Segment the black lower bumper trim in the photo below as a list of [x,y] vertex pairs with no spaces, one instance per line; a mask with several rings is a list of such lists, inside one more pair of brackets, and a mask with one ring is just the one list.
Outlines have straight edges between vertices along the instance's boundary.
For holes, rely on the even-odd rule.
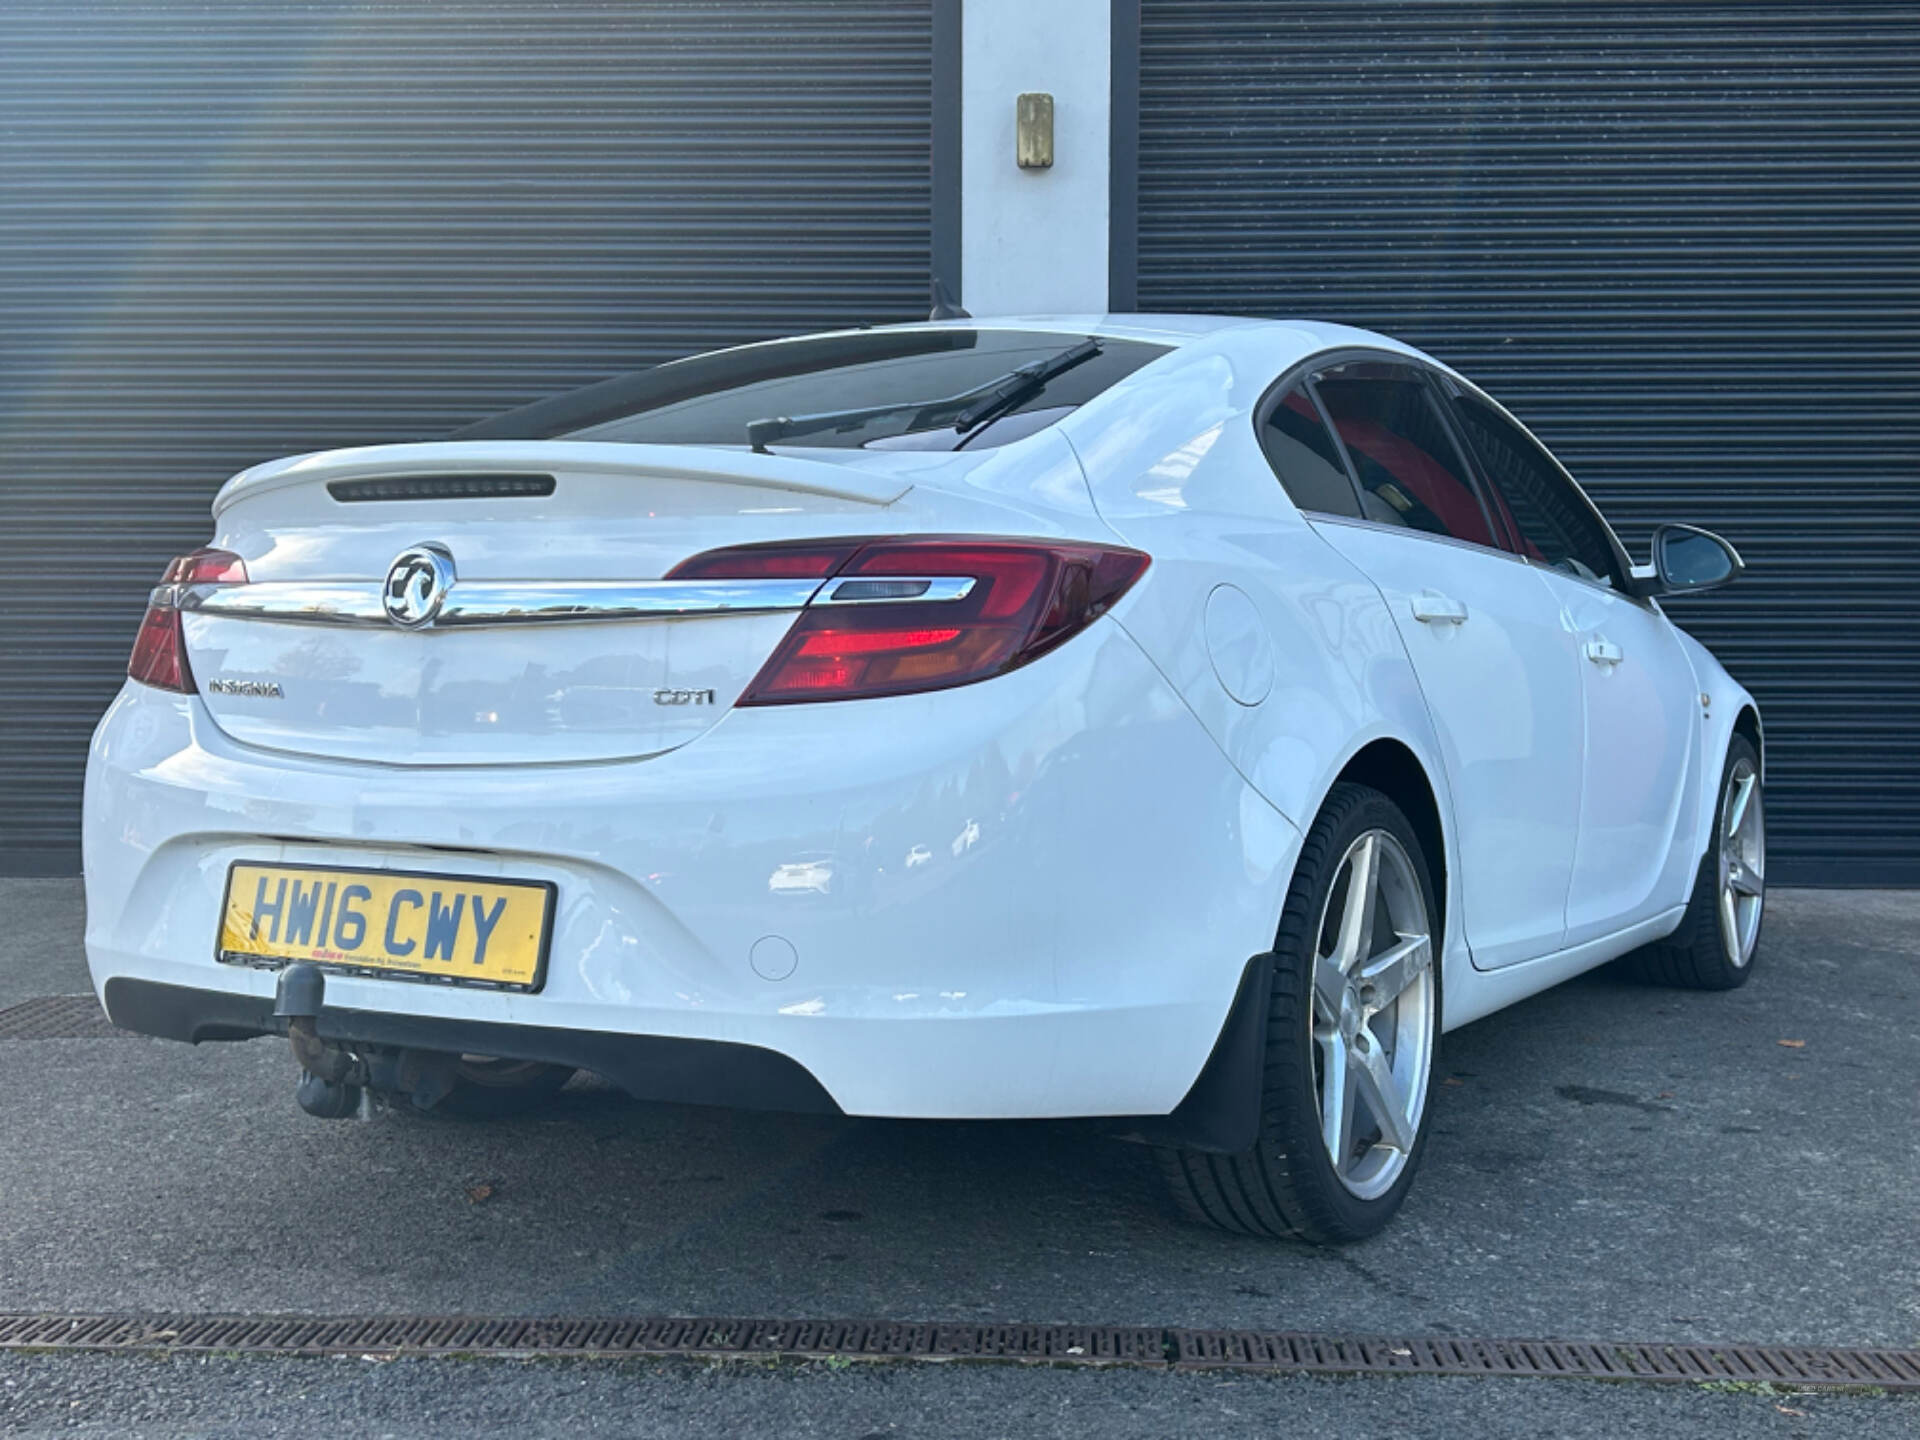
[[[589,1070],[643,1100],[808,1113],[843,1113],[821,1085],[798,1061],[762,1047],[728,1042],[422,1017],[328,1006],[321,1011],[315,1027],[322,1040],[542,1062]],[[273,1017],[273,998],[185,987],[117,976],[105,985],[105,1003],[111,1023],[122,1029],[191,1043],[244,1039],[285,1033],[285,1023]]]

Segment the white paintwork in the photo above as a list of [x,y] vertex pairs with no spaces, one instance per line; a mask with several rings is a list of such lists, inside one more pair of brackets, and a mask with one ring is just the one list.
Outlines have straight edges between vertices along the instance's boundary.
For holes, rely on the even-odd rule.
[[1566,902],[1574,865],[1581,796],[1584,722],[1578,649],[1531,566],[1500,552],[1373,523],[1319,522],[1320,535],[1379,585],[1434,719],[1453,793],[1466,941],[1481,968],[1498,968],[1558,949],[1564,943]]
[[349,448],[270,461],[239,473],[221,487],[212,505],[216,520],[236,503],[293,487],[310,487],[329,480],[425,473],[525,472],[560,469],[573,474],[606,474],[626,481],[651,480],[650,498],[655,505],[711,504],[701,491],[712,486],[888,504],[905,492],[910,480],[835,463],[836,452],[815,452],[803,457],[757,454],[744,450],[737,456],[708,447],[652,446],[636,456],[636,447],[598,442],[450,441]]
[[1260,705],[1271,691],[1273,680],[1273,644],[1265,623],[1254,603],[1236,586],[1225,584],[1215,586],[1207,601],[1204,630],[1209,657],[1222,688],[1239,704],[1250,707]]
[[1683,916],[1685,905],[1677,905],[1638,923],[1536,959],[1494,970],[1475,970],[1470,984],[1447,995],[1446,1029],[1456,1029],[1585,972],[1672,932]]
[[[343,628],[194,614],[184,617],[189,653],[196,672],[241,680],[293,677],[275,697],[202,693],[210,717],[227,735],[251,745],[308,755],[400,765],[504,765],[647,758],[689,742],[708,730],[735,701],[792,625],[791,612],[612,623],[468,629]],[[662,687],[712,692],[711,704],[664,706],[653,702]]]
[[[1104,621],[1060,652],[992,683],[918,697],[733,712],[697,742],[641,764],[493,768],[381,767],[283,757],[234,743],[209,724],[201,701],[129,685],[103,722],[90,765],[86,804],[89,955],[97,982],[126,973],[177,984],[269,994],[273,976],[214,962],[213,939],[227,864],[242,856],[554,880],[561,896],[547,983],[538,996],[329,977],[329,1003],[407,1013],[727,1040],[763,1045],[798,1059],[849,1113],[943,1117],[1165,1112],[1176,1104],[1209,1053],[1248,957],[1267,947],[1298,834],[1246,785],[1120,627]],[[756,944],[772,933],[794,946],[796,968],[783,980],[766,980],[753,965]]]
[[[245,721],[255,697],[176,696],[129,682],[100,724],[89,760],[84,831],[92,973],[265,995],[273,977],[212,959],[220,889],[230,860],[279,858],[553,880],[560,897],[548,984],[533,996],[333,977],[333,1003],[417,1014],[750,1042],[794,1057],[851,1113],[936,1117],[1165,1113],[1186,1093],[1214,1043],[1248,956],[1268,948],[1303,832],[1345,765],[1367,746],[1399,746],[1429,779],[1446,849],[1441,969],[1449,1029],[1612,957],[1676,924],[1702,850],[1729,732],[1750,697],[1657,610],[1486,552],[1361,525],[1312,524],[1293,509],[1258,450],[1250,412],[1276,376],[1319,351],[1360,344],[1412,356],[1404,345],[1334,325],[1072,315],[1019,323],[1051,330],[1153,337],[1175,349],[1046,431],[994,451],[753,454],[735,448],[552,445],[386,447],[261,467],[223,492],[214,542],[243,554],[255,580],[371,580],[407,545],[443,540],[465,578],[651,580],[698,550],[752,539],[868,533],[991,533],[1133,543],[1154,563],[1110,615],[1037,663],[993,680],[931,695],[734,710],[723,703],[779,632],[778,617],[642,622],[552,630],[547,654],[451,647],[493,631],[389,636],[252,622],[247,638],[189,619],[189,646],[202,686],[242,653],[284,682],[290,719]],[[391,722],[339,685],[322,711],[296,688],[326,682],[300,638],[325,635],[336,667],[422,695],[434,660],[462,665],[475,693],[510,693],[540,667],[588,669],[594,647],[622,656],[628,700],[656,676],[716,688],[715,712],[619,746],[624,722],[558,727],[536,708],[499,707],[499,722]],[[562,483],[551,500],[337,505],[326,478],[455,464],[553,471]],[[1622,651],[1604,668],[1584,658],[1596,637]],[[1415,621],[1413,599],[1464,613]]]
[[1710,841],[1719,785],[1722,777],[1721,758],[1726,755],[1737,717],[1745,710],[1750,710],[1758,727],[1765,724],[1749,693],[1735,682],[1708,650],[1690,635],[1676,627],[1673,631],[1689,664],[1702,702],[1699,754],[1703,757],[1689,781],[1691,822],[1683,821],[1683,850],[1694,858],[1705,854]]
[[1701,769],[1699,706],[1692,670],[1666,617],[1600,586],[1536,567],[1532,573],[1554,598],[1567,629],[1583,653],[1580,665],[1586,724],[1578,842],[1567,902],[1565,945],[1577,945],[1655,913],[1689,883],[1699,856],[1685,844],[1697,795],[1685,783],[1689,771]]
[[[1073,310],[1104,311],[1108,302],[1110,0],[967,0],[962,8],[961,121],[961,303],[975,316]],[[1054,95],[1054,165],[1044,170],[1020,170],[1015,163],[1015,98],[1025,91]]]

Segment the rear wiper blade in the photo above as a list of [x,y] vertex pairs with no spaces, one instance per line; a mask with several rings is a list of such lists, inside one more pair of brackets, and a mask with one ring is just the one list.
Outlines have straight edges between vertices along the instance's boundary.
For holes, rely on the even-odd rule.
[[1101,354],[1101,345],[1097,339],[1088,339],[1055,355],[1013,370],[1006,376],[981,388],[980,398],[955,416],[954,428],[964,435],[1038,394],[1051,380]]
[[1044,389],[1049,381],[1101,353],[1101,343],[1092,337],[1055,355],[1022,366],[984,384],[942,399],[899,402],[876,406],[754,420],[747,425],[747,439],[755,452],[765,453],[768,445],[780,439],[832,430],[853,430],[871,420],[910,412],[913,416],[907,431],[927,429],[949,421],[958,433],[966,434]]
[[853,430],[870,420],[902,413],[917,412],[915,422],[907,428],[926,428],[919,423],[926,411],[935,410],[949,402],[911,401],[861,408],[832,411],[796,416],[769,417],[750,421],[745,430],[752,450],[766,454],[768,445],[783,438],[817,433],[830,430]]

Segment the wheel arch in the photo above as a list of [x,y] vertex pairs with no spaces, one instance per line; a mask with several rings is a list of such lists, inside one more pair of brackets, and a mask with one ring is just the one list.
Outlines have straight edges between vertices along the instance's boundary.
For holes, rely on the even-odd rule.
[[1762,727],[1757,707],[1749,701],[1743,704],[1733,723],[1732,733],[1746,737],[1754,748],[1759,758],[1762,782],[1765,778],[1765,748]]
[[[1163,1146],[1174,1145],[1215,1154],[1235,1154],[1250,1148],[1258,1138],[1271,976],[1271,955],[1259,954],[1250,959],[1213,1051],[1181,1103],[1167,1116],[1125,1117],[1107,1122],[1111,1133],[1122,1139]],[[1378,736],[1361,745],[1325,783],[1305,824],[1321,813],[1334,786],[1344,781],[1370,787],[1394,802],[1411,823],[1433,882],[1440,945],[1436,949],[1436,961],[1445,956],[1451,866],[1441,799],[1424,762],[1410,745],[1393,736]],[[1444,980],[1438,1024],[1445,1025]]]
[[[1763,784],[1766,776],[1763,728],[1759,707],[1753,695],[1734,679],[1705,646],[1677,626],[1672,629],[1691,665],[1699,692],[1703,724],[1700,739],[1695,800],[1683,818],[1680,842],[1689,842],[1691,865],[1684,874],[1689,893],[1699,862],[1706,856],[1711,839],[1712,820],[1732,735],[1744,734],[1760,753]],[[1675,903],[1685,903],[1686,893],[1675,896]]]
[[1450,858],[1438,795],[1423,763],[1411,747],[1391,736],[1372,739],[1351,756],[1333,779],[1333,785],[1343,781],[1365,785],[1384,794],[1400,808],[1412,825],[1430,869],[1441,935],[1447,936]]

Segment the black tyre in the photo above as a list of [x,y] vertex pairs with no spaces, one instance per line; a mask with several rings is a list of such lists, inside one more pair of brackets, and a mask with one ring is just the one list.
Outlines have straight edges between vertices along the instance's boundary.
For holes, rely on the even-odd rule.
[[429,1113],[469,1119],[491,1119],[523,1114],[541,1107],[554,1097],[575,1073],[573,1067],[475,1056],[460,1056],[453,1088]]
[[1669,936],[1626,957],[1622,963],[1629,974],[1648,983],[1703,990],[1728,990],[1745,984],[1753,969],[1764,912],[1765,834],[1759,754],[1745,736],[1736,734],[1731,740],[1716,803],[1711,840],[1700,865],[1686,912],[1676,930]]
[[1375,1235],[1399,1210],[1427,1141],[1427,1098],[1438,1045],[1440,998],[1438,913],[1429,868],[1413,828],[1393,801],[1369,787],[1336,784],[1307,835],[1285,902],[1273,956],[1260,1139],[1251,1151],[1230,1155],[1164,1147],[1158,1155],[1177,1204],[1190,1218],[1235,1232],[1337,1245]]

